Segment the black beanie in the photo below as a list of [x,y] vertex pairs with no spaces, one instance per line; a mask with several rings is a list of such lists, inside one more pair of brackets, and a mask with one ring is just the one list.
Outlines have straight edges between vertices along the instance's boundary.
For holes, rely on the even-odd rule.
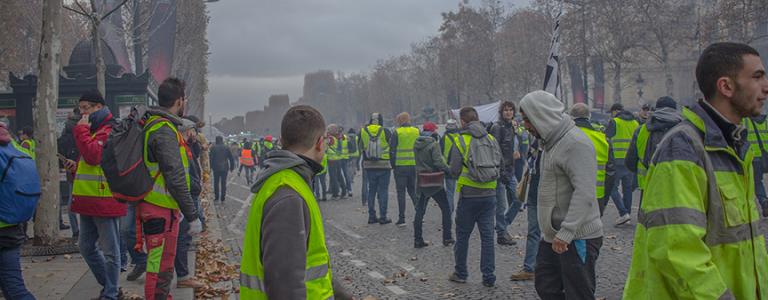
[[103,97],[102,96],[97,90],[93,90],[86,92],[80,97],[79,101],[86,101],[94,103],[98,103],[104,105],[106,104]]
[[656,101],[655,108],[658,109],[666,107],[674,109],[678,109],[677,108],[676,102],[670,97],[666,96],[662,97],[661,97]]

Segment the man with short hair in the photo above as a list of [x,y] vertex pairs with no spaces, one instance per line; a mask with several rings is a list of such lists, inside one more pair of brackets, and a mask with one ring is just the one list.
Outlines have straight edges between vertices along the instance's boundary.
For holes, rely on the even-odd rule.
[[224,201],[226,197],[226,190],[228,173],[233,171],[237,163],[228,147],[224,143],[222,136],[216,136],[214,146],[210,149],[209,154],[214,180],[214,201]]
[[495,254],[493,232],[496,203],[496,192],[497,178],[482,182],[471,179],[468,159],[473,143],[484,143],[487,138],[499,154],[498,161],[490,162],[500,167],[502,163],[499,146],[494,137],[488,134],[484,126],[480,121],[476,110],[471,107],[465,107],[460,110],[460,117],[462,128],[461,134],[454,138],[451,151],[450,172],[453,176],[458,177],[457,188],[459,195],[459,200],[456,210],[456,243],[454,247],[455,265],[455,270],[448,280],[465,284],[468,276],[467,263],[467,257],[469,238],[476,224],[480,233],[481,245],[481,256],[480,264],[483,285],[487,287],[494,287],[496,279],[495,273]]
[[538,193],[538,219],[541,229],[542,236],[537,255],[535,273],[535,287],[538,294],[542,299],[593,299],[596,287],[595,266],[602,243],[603,230],[596,198],[597,161],[593,144],[589,137],[577,127],[572,119],[563,113],[564,108],[563,103],[553,95],[544,91],[535,91],[524,96],[520,103],[521,113],[526,129],[541,142],[543,150],[541,154],[541,174]]
[[636,230],[631,264],[623,295],[625,299],[768,299],[768,257],[764,232],[760,228],[760,219],[754,193],[752,166],[753,154],[750,150],[742,118],[758,116],[768,96],[768,80],[763,62],[755,49],[745,44],[737,43],[714,43],[703,50],[696,67],[696,78],[704,98],[683,111],[683,121],[666,133],[651,160]]
[[[632,114],[631,112],[624,110],[624,106],[619,103],[615,103],[610,110],[612,117],[606,129],[606,136],[608,137],[615,161],[615,175],[612,189],[607,191],[614,202],[618,211],[619,215],[615,222],[615,226],[630,223],[631,219],[632,194],[635,184],[633,173],[626,168],[624,161],[633,136],[634,131],[639,127],[639,123]],[[621,184],[621,194],[619,191],[619,184]]]
[[517,180],[514,173],[514,163],[516,159],[520,157],[519,146],[516,135],[517,129],[513,123],[516,112],[515,104],[510,101],[503,101],[499,107],[498,116],[498,120],[491,127],[490,134],[495,137],[498,142],[502,152],[503,161],[501,169],[501,174],[496,189],[497,196],[496,211],[496,222],[495,227],[497,234],[497,243],[500,245],[517,245],[507,230],[507,228],[514,220],[523,204],[517,198],[516,194],[517,184]]
[[[126,204],[116,200],[112,195],[101,167],[102,150],[115,122],[112,115],[99,91],[90,91],[81,96],[78,103],[81,114],[81,119],[73,129],[76,146],[80,155],[77,165],[72,193],[73,197],[71,210],[80,215],[80,228],[79,243],[80,251],[97,281],[103,287],[99,297],[103,299],[117,299],[119,295],[118,284],[121,264],[120,249],[120,233],[119,229],[120,217],[126,216]],[[75,162],[67,162],[71,165]]]
[[155,188],[137,205],[137,213],[141,222],[142,231],[148,253],[147,267],[145,279],[145,296],[147,300],[170,298],[170,286],[173,279],[174,265],[180,220],[183,218],[189,222],[191,234],[195,235],[203,229],[190,192],[190,181],[188,148],[177,128],[181,125],[186,103],[184,82],[175,78],[167,78],[160,86],[157,94],[160,107],[151,107],[144,116],[145,124],[154,124],[144,129],[146,133],[144,148],[147,159],[145,163],[155,181]]
[[[391,219],[387,218],[388,192],[390,181],[391,170],[390,157],[390,144],[391,134],[389,130],[383,126],[383,116],[379,113],[372,113],[368,125],[361,129],[360,140],[360,147],[362,154],[362,164],[365,180],[367,180],[368,192],[367,198],[368,210],[368,224],[378,223],[382,225],[392,223]],[[377,218],[375,205],[377,198],[379,205],[379,217]]]
[[410,113],[403,112],[395,117],[398,126],[392,135],[391,140],[390,156],[394,170],[394,174],[398,204],[398,217],[397,226],[406,226],[405,218],[406,204],[405,200],[406,192],[411,199],[412,204],[416,203],[415,185],[416,183],[416,166],[414,146],[416,140],[419,136],[419,129],[411,125]]
[[265,169],[259,173],[251,190],[254,194],[245,233],[240,279],[240,299],[318,299],[347,298],[349,295],[339,295],[340,288],[333,284],[330,259],[326,244],[321,211],[310,186],[313,178],[322,169],[321,162],[325,153],[325,121],[317,110],[309,106],[299,105],[289,109],[281,121],[281,135],[284,149],[270,152],[264,161]]
[[[446,123],[445,132],[440,141],[441,146],[443,150],[443,157],[447,163],[451,161],[450,155],[454,139],[459,133],[459,127],[455,119],[449,119]],[[450,174],[445,174],[445,180],[446,188],[445,190],[451,213],[455,212],[454,197],[455,197],[456,183],[457,179]]]

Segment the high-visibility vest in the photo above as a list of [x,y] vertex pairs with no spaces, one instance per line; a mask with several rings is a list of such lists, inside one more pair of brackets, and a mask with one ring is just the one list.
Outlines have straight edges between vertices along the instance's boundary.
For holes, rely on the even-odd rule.
[[337,148],[339,154],[341,159],[348,159],[350,158],[350,154],[348,146],[349,140],[347,136],[343,134],[343,137],[340,142],[340,143],[336,144],[341,148],[339,149]]
[[635,120],[631,120],[627,121],[617,117],[613,119],[615,123],[615,134],[610,140],[611,144],[613,147],[613,154],[615,159],[619,159],[623,160],[626,156],[634,132],[639,125],[639,122]]
[[[749,118],[744,118],[742,123],[746,123],[746,126],[748,130],[748,140],[750,144],[750,148],[754,154],[755,158],[762,158],[762,153],[759,142],[761,141],[763,143],[762,147],[763,151],[768,151],[768,117],[761,122],[754,122]],[[759,140],[757,139],[759,134]]]
[[[470,179],[468,173],[469,171],[467,167],[468,155],[471,142],[473,138],[470,133],[462,133],[464,134],[458,135],[454,138],[454,142],[457,148],[462,156],[464,162],[462,165],[462,170],[459,178],[457,181],[456,191],[460,193],[462,186],[468,186],[476,188],[485,189],[496,189],[497,184],[497,180],[493,180],[488,182],[477,182]],[[466,145],[466,150],[461,146],[463,142],[459,139],[464,139],[464,145]],[[493,136],[489,134],[488,137],[493,140],[496,140]]]
[[609,156],[609,146],[605,134],[597,130],[587,128],[579,127],[591,140],[595,149],[597,164],[597,175],[596,198],[601,200],[605,195],[605,190],[606,168]]
[[454,142],[454,140],[458,135],[458,133],[453,132],[455,133],[446,133],[443,137],[443,156],[444,160],[448,161],[448,158],[450,154],[451,149]]
[[339,152],[338,151],[338,139],[332,136],[330,136],[330,140],[327,144],[326,151],[325,155],[326,155],[328,160],[331,161],[336,161],[341,160],[341,156]]
[[28,149],[23,147],[18,143],[14,140],[12,138],[11,142],[12,146],[16,149],[28,155],[34,159],[35,157],[35,156],[34,152],[33,152]]
[[240,159],[239,159],[241,164],[247,166],[254,166],[255,162],[254,163],[253,151],[254,150],[250,149],[243,148],[241,151]]
[[[186,143],[174,125],[167,121],[162,121],[156,123],[146,131],[145,135],[144,150],[144,161],[150,172],[150,176],[156,179],[153,188],[143,200],[157,206],[172,209],[179,209],[178,203],[172,196],[166,188],[164,177],[160,171],[158,162],[150,162],[149,157],[148,141],[151,134],[159,129],[163,126],[167,126],[176,134],[179,145],[179,151],[185,173],[186,183],[188,188],[190,187],[189,160]],[[151,116],[146,123],[150,123],[160,116]]]
[[36,159],[36,142],[32,139],[28,139],[23,141],[22,141],[20,145],[22,148],[27,149],[26,153],[30,155],[33,159]]
[[367,151],[370,140],[378,135],[378,139],[381,143],[381,149],[382,153],[381,158],[383,160],[390,160],[390,146],[384,132],[379,133],[380,130],[385,130],[379,125],[371,124],[361,129],[362,150],[363,152]]
[[[77,169],[73,183],[72,196],[79,196],[99,198],[111,198],[113,197],[102,168],[98,165],[94,165],[88,164],[82,156],[81,156],[78,162]],[[92,134],[92,138],[96,136],[96,133]]]
[[522,145],[527,147],[529,144],[529,140],[527,132],[523,126],[519,126],[518,125],[517,130],[518,135],[522,141]]
[[638,188],[642,190],[645,189],[646,182],[647,168],[643,163],[644,160],[647,154],[645,153],[650,134],[647,128],[647,123],[640,126],[635,142],[638,159],[636,166],[637,170],[637,174]]
[[414,147],[415,142],[419,135],[419,131],[417,127],[408,126],[406,127],[400,127],[396,129],[397,142],[395,166],[416,166]]
[[261,260],[261,245],[263,214],[263,210],[266,203],[279,188],[287,187],[295,191],[301,196],[308,208],[310,221],[310,227],[306,255],[306,261],[304,283],[306,290],[306,299],[312,299],[325,300],[333,297],[332,279],[329,255],[326,247],[322,215],[311,188],[301,176],[291,169],[286,169],[276,173],[268,178],[260,189],[254,194],[246,228],[241,266],[240,283],[240,299],[268,299],[264,282],[264,267]]
[[327,171],[328,161],[328,156],[326,155],[324,155],[322,160],[321,162],[322,170],[316,175],[321,175],[326,174],[328,170]]

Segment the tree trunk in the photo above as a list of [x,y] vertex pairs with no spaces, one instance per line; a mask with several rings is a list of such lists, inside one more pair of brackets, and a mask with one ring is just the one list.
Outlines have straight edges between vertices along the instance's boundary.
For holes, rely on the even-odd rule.
[[94,17],[91,22],[92,28],[92,42],[94,46],[96,64],[96,68],[97,88],[100,94],[106,99],[105,75],[106,71],[106,67],[103,56],[102,49],[101,38],[101,34],[99,30],[100,23],[101,21],[98,17]]
[[660,42],[661,46],[661,60],[665,77],[665,84],[667,95],[665,96],[674,97],[674,83],[669,60],[669,54],[666,45]]
[[59,220],[60,214],[59,205],[60,201],[59,182],[59,167],[56,155],[57,150],[55,131],[56,121],[55,116],[57,107],[59,84],[60,56],[62,47],[60,36],[60,30],[62,23],[61,9],[62,5],[62,0],[43,1],[42,31],[38,64],[38,78],[36,96],[33,105],[35,118],[34,123],[37,143],[36,154],[36,164],[41,180],[41,190],[42,194],[37,209],[34,228],[36,243],[40,245],[51,245],[59,238]]
[[614,68],[613,89],[613,103],[621,103],[622,101],[621,91],[622,89],[621,78],[622,66],[620,62],[615,62],[617,63],[613,63]]

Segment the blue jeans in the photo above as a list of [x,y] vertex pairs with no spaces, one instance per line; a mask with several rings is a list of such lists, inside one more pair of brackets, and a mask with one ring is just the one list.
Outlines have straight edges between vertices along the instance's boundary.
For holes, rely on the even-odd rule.
[[[634,174],[627,169],[623,164],[623,159],[620,164],[618,160],[617,162],[615,170],[615,179],[613,188],[610,195],[616,206],[620,216],[631,213],[632,201],[632,192],[634,188]],[[619,191],[619,184],[620,182],[622,191],[620,195]]]
[[758,200],[761,204],[768,200],[768,199],[763,181],[763,172],[766,170],[763,170],[762,165],[761,158],[756,158],[753,160],[754,180],[755,190],[756,196]]
[[127,210],[126,216],[120,218],[120,228],[121,260],[121,266],[126,267],[128,262],[128,255],[130,255],[131,263],[137,265],[146,265],[147,255],[146,253],[138,252],[133,249],[136,242],[136,206],[129,204]]
[[451,213],[453,213],[455,210],[454,200],[456,187],[457,179],[453,179],[445,177],[446,192],[447,198]]
[[369,219],[375,221],[376,217],[375,203],[378,195],[379,209],[379,215],[381,220],[387,217],[388,191],[390,180],[390,169],[365,169],[364,172],[367,172],[368,188],[369,188],[368,197],[368,205]]
[[442,231],[443,241],[447,241],[452,239],[451,227],[451,213],[446,198],[446,194],[444,190],[441,190],[427,198],[423,193],[419,193],[419,198],[415,207],[414,230],[414,242],[424,242],[422,232],[423,218],[426,212],[427,206],[430,198],[434,199],[441,211],[442,219]]
[[532,176],[530,182],[527,200],[527,212],[528,226],[526,244],[526,249],[523,268],[528,272],[534,272],[535,269],[539,243],[541,239],[541,236],[537,213],[537,203],[538,187],[539,183],[538,176]]
[[494,219],[496,203],[496,196],[480,198],[460,198],[458,204],[456,212],[456,233],[457,239],[454,247],[455,263],[455,274],[460,278],[465,279],[468,277],[467,262],[468,245],[470,237],[476,223],[480,233],[481,243],[481,251],[480,268],[483,275],[483,282],[494,283],[496,279],[494,274],[495,268],[495,248],[493,234]]
[[416,172],[414,166],[399,166],[394,168],[394,175],[396,186],[396,190],[398,205],[398,221],[405,221],[405,211],[407,206],[405,200],[406,192],[411,199],[412,205],[416,203],[415,185],[416,183]]
[[34,300],[35,298],[26,288],[22,274],[20,262],[20,247],[18,246],[13,248],[0,248],[0,279],[0,289],[5,299]]
[[174,261],[174,265],[176,274],[179,279],[187,277],[189,273],[188,251],[193,237],[189,234],[190,226],[189,222],[185,219],[179,223],[179,232],[177,240],[176,251],[176,255]]
[[103,286],[100,297],[107,299],[113,300],[117,299],[118,291],[118,284],[120,272],[120,258],[119,217],[97,217],[81,215],[79,243],[80,252],[90,269],[99,284]]
[[514,176],[515,175],[510,174],[510,182],[506,185],[499,181],[497,182],[496,195],[496,221],[495,228],[498,236],[505,236],[507,232],[507,227],[513,222],[522,206],[522,202],[518,200],[516,195],[517,181]]
[[328,189],[327,185],[326,178],[327,173],[323,173],[325,174],[316,175],[313,182],[313,188],[314,194],[317,200],[326,200],[326,194]]
[[367,173],[363,170],[362,177],[361,190],[362,202],[362,206],[366,206],[368,202],[368,195],[369,193],[368,188],[368,184]]
[[[71,211],[72,196],[71,192],[73,184],[73,181],[68,180],[66,184],[66,190],[62,195],[67,198],[66,201],[68,212],[69,223],[73,238],[77,238],[79,235],[79,227],[78,223],[77,214]],[[61,220],[60,223],[61,225]]]

